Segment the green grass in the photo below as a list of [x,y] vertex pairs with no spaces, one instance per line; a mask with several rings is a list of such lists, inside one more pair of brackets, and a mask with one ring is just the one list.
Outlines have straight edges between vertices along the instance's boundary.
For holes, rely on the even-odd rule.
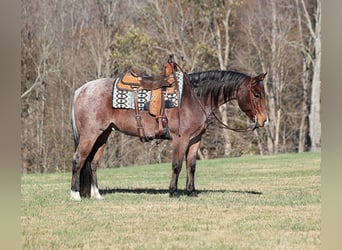
[[[171,169],[170,164],[164,164],[112,169],[98,169],[99,188],[105,198],[101,201],[84,199],[80,202],[69,201],[70,173],[42,174],[22,175],[21,195],[22,203],[21,211],[22,243],[23,249],[319,249],[320,243],[321,202],[320,191],[320,153],[304,153],[268,156],[248,156],[233,158],[198,161],[196,176],[196,187],[199,192],[198,197],[189,197],[182,195],[178,198],[169,198],[167,191],[170,179]],[[179,180],[179,189],[185,188],[185,166]]]

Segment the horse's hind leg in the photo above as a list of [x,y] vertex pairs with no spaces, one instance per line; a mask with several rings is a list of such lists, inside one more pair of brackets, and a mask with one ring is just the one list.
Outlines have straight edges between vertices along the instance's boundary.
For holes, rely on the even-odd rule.
[[77,201],[81,200],[80,191],[80,175],[82,168],[86,161],[87,156],[88,154],[83,152],[83,150],[80,154],[79,147],[80,146],[78,146],[75,153],[74,154],[72,164],[73,162],[72,171],[71,189],[70,198],[73,200],[77,200]]
[[102,199],[102,195],[101,197],[98,187],[97,176],[97,169],[99,166],[99,162],[104,151],[107,139],[110,134],[112,130],[112,125],[111,125],[105,130],[104,130],[102,134],[97,139],[93,149],[93,154],[94,154],[93,158],[91,162],[91,186],[90,197],[93,198],[98,199]]
[[111,126],[110,126],[99,135],[94,134],[85,138],[80,137],[80,141],[77,148],[73,158],[72,184],[71,185],[71,198],[75,200],[79,200],[83,197],[93,197],[101,200],[101,196],[98,189],[97,180],[97,176],[96,172],[98,167],[100,158],[102,155],[108,137],[111,131]]
[[105,148],[105,144],[103,144],[98,150],[95,155],[93,160],[91,163],[91,172],[92,170],[91,177],[91,198],[100,199],[98,200],[102,199],[102,197],[100,193],[98,188],[97,177],[97,169],[99,165],[99,162]]
[[[81,193],[82,195],[83,196],[88,196],[86,195],[87,191],[81,190],[81,177],[80,179],[82,169],[85,167],[85,168],[82,173],[83,177],[87,177],[89,179],[90,175],[87,173],[89,165],[89,161],[88,163],[87,160],[91,151],[94,140],[92,140],[88,139],[87,141],[81,139],[73,156],[72,176],[71,187],[71,191],[70,196],[72,200],[81,200]],[[89,181],[84,178],[82,180],[82,184],[84,187],[84,183],[90,183]],[[89,194],[90,196],[90,192],[89,190]]]
[[72,165],[72,174],[71,187],[70,198],[77,201],[81,200],[80,193],[79,194],[80,181],[79,174],[77,174],[77,169],[79,168],[80,164],[79,154],[76,151],[73,156]]

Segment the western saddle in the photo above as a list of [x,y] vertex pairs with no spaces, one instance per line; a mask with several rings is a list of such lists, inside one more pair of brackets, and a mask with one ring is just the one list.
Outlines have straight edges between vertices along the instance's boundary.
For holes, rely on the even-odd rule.
[[137,124],[137,130],[141,141],[144,142],[149,141],[145,134],[144,128],[142,124],[138,106],[138,90],[147,90],[151,91],[151,98],[149,108],[149,113],[156,118],[157,123],[155,137],[162,139],[170,139],[167,116],[165,114],[165,104],[164,95],[169,88],[175,88],[179,99],[179,88],[175,72],[179,66],[173,60],[173,55],[170,55],[168,60],[160,74],[156,76],[148,75],[140,69],[133,67],[121,77],[117,85],[118,89],[129,91],[133,91],[135,111],[135,116]]

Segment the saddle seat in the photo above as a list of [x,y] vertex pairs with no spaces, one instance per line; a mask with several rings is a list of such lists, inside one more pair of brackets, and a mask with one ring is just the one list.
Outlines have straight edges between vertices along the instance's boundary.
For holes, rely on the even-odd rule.
[[129,71],[124,74],[119,81],[117,86],[120,89],[128,91],[141,90],[143,89],[148,90],[153,90],[158,89],[164,87],[168,87],[172,84],[169,81],[165,80],[163,75],[157,76],[148,75],[140,69],[132,67]]

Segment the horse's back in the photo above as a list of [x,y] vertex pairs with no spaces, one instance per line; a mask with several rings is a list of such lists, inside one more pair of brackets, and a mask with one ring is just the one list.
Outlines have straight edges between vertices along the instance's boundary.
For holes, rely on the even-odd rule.
[[100,78],[102,79],[98,79],[90,81],[80,86],[75,92],[75,96],[77,96],[81,93],[84,92],[84,94],[91,95],[95,95],[98,93],[109,91],[110,94],[114,83],[114,79],[112,78]]

